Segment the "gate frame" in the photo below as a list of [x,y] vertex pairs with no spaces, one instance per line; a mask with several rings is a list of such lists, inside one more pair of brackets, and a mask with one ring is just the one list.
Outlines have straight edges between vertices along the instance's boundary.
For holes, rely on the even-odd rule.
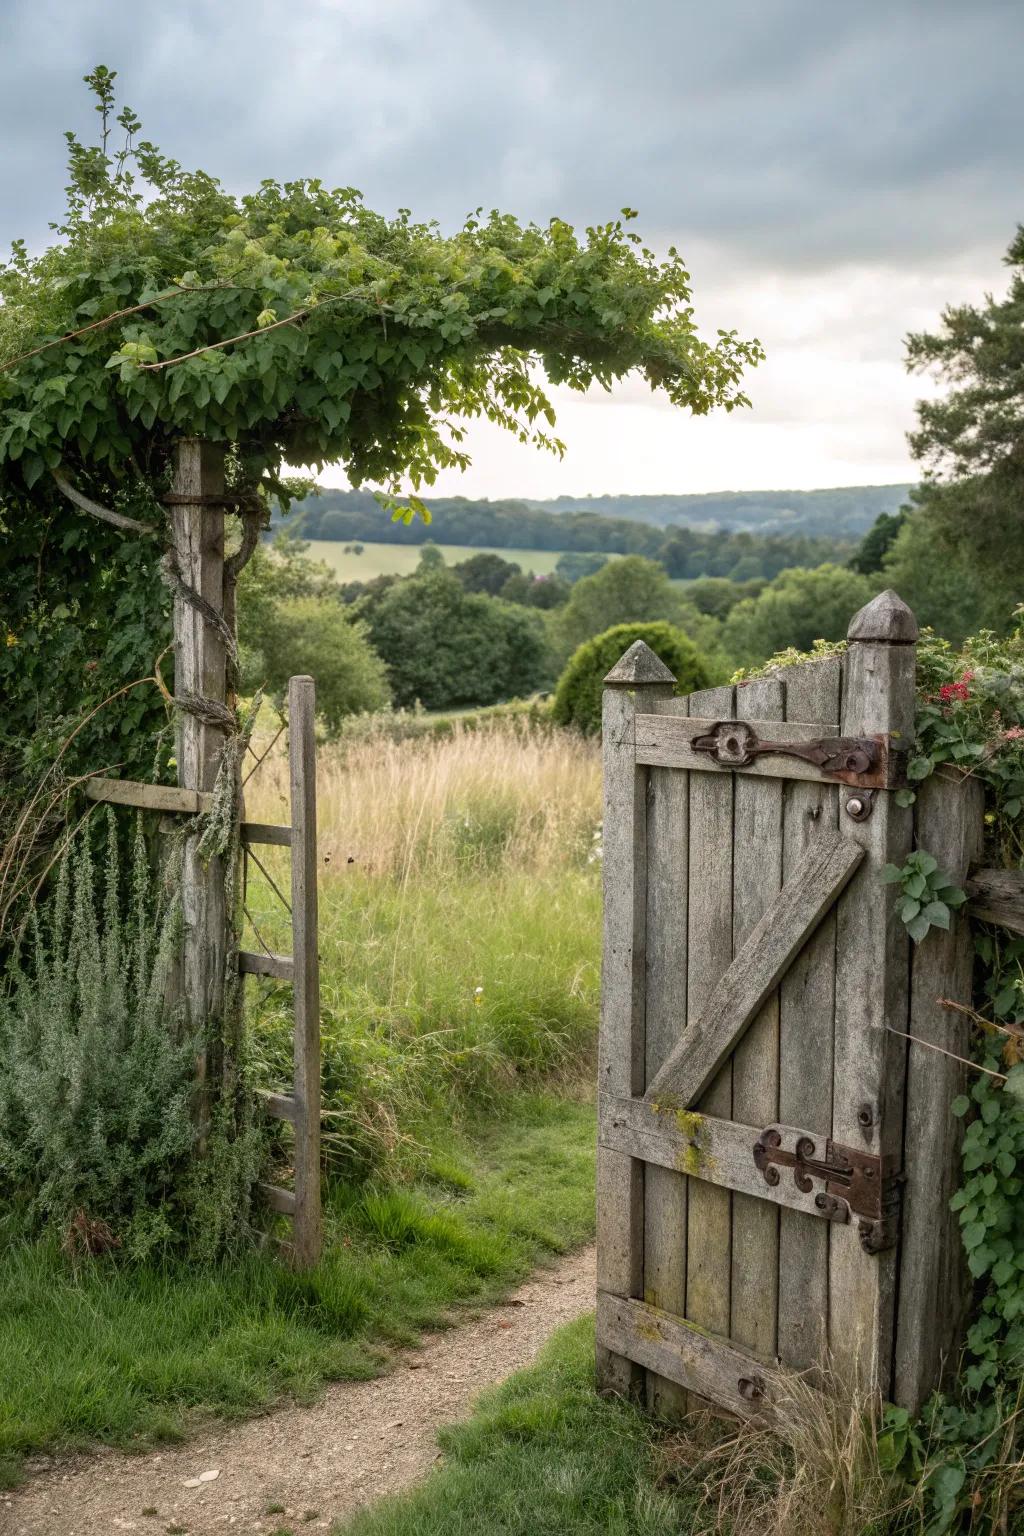
[[[955,1049],[967,1022],[939,1006],[940,997],[970,996],[971,942],[967,922],[931,934],[910,954],[905,930],[877,876],[885,863],[904,863],[914,832],[961,884],[981,845],[981,786],[955,775],[923,785],[915,815],[896,802],[894,773],[868,797],[856,785],[839,787],[839,837],[862,852],[836,905],[837,944],[833,1122],[810,1131],[873,1154],[904,1174],[899,1244],[866,1252],[853,1228],[829,1223],[829,1362],[842,1380],[915,1409],[935,1384],[957,1340],[964,1294],[956,1222],[949,1209],[960,1127],[948,1107],[962,1085],[963,1068],[927,1046]],[[646,1382],[651,1405],[673,1412],[692,1391],[737,1414],[771,1418],[774,1372],[781,1362],[644,1298],[645,1244],[653,1249],[659,1233],[645,1199],[646,1184],[672,1245],[680,1209],[664,1196],[673,1187],[724,1197],[725,1221],[729,1219],[728,1189],[780,1199],[755,1181],[752,1152],[722,1141],[714,1179],[688,1156],[697,1143],[675,1127],[662,1132],[645,1099],[647,947],[664,944],[664,935],[648,931],[648,781],[652,765],[684,766],[706,782],[720,766],[697,757],[685,708],[668,706],[675,679],[647,647],[637,642],[607,676],[604,698],[604,942],[599,1070],[597,1374],[601,1389],[639,1396]],[[845,661],[841,730],[844,737],[880,736],[901,752],[913,742],[917,626],[912,613],[894,593],[886,591],[853,617]],[[774,757],[732,769],[737,782],[755,774],[837,783],[834,776]],[[760,734],[780,740],[827,736],[829,727],[781,724]],[[647,729],[658,716],[683,744],[659,750]],[[707,1122],[721,1136],[737,1128],[734,1121]],[[871,804],[867,818],[857,815],[855,800]],[[701,716],[715,696],[701,695]]]

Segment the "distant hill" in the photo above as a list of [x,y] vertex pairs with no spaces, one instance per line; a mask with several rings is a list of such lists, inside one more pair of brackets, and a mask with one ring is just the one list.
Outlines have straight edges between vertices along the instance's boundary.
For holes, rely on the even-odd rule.
[[561,497],[545,500],[525,500],[529,507],[553,514],[584,512],[619,519],[627,519],[665,527],[688,526],[697,528],[739,530],[843,538],[859,537],[882,513],[894,513],[906,499],[912,486],[905,484],[827,488],[803,491],[716,492],[696,495],[684,494]]

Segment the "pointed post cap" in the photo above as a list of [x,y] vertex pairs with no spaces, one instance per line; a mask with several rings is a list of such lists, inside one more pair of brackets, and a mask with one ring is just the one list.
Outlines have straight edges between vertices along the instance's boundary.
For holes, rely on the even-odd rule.
[[868,642],[898,644],[912,644],[918,640],[919,631],[916,619],[911,609],[894,591],[888,589],[879,594],[854,615],[849,625],[847,638],[851,642]]
[[676,677],[644,640],[637,639],[604,678],[605,686],[635,687],[653,684],[675,684]]

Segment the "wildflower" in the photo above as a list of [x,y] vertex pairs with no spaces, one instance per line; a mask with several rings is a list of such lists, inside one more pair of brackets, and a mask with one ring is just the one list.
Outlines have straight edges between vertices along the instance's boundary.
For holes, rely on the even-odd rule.
[[483,1000],[484,990],[483,986],[476,986],[474,994],[474,1002],[477,1007],[482,1006]]
[[12,631],[8,630],[6,633],[6,644],[8,648],[18,644],[18,640],[16,635]]
[[1002,739],[1009,741],[1018,740],[1024,738],[1024,726],[1014,726],[1002,732]]
[[[966,681],[962,680],[945,684],[940,687],[939,694],[940,701],[944,703],[965,702],[970,696],[970,691]],[[970,676],[965,673],[965,677]]]

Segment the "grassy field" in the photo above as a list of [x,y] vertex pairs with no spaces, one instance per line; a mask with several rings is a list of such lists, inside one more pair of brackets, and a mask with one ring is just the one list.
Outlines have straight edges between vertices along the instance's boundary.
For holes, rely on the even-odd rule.
[[[0,1221],[0,1474],[14,1479],[21,1456],[44,1448],[100,1441],[128,1445],[185,1433],[204,1414],[241,1415],[260,1411],[285,1395],[309,1397],[326,1378],[367,1375],[385,1367],[387,1348],[511,1287],[539,1260],[585,1241],[593,1231],[593,1111],[580,1089],[594,1038],[598,994],[599,866],[591,859],[598,809],[597,750],[582,741],[514,720],[401,743],[371,734],[320,754],[322,996],[328,1177],[325,1257],[316,1272],[301,1278],[261,1254],[216,1270],[100,1259],[71,1270],[56,1241],[28,1245]],[[267,1084],[290,1081],[291,1014],[286,987],[250,987],[249,1037],[254,1071]],[[283,759],[274,756],[246,789],[249,816],[283,820]],[[249,882],[249,908],[265,936],[286,947],[281,910],[258,874]]]
[[[310,542],[310,556],[330,564],[341,582],[357,580],[366,581],[383,574],[408,575],[417,567],[421,546],[365,542],[361,554],[352,553],[352,544],[336,541],[314,540]],[[455,564],[480,553],[493,553],[510,562],[519,564],[523,571],[543,576],[552,573],[562,551],[514,549],[452,545],[438,545],[447,564]]]

